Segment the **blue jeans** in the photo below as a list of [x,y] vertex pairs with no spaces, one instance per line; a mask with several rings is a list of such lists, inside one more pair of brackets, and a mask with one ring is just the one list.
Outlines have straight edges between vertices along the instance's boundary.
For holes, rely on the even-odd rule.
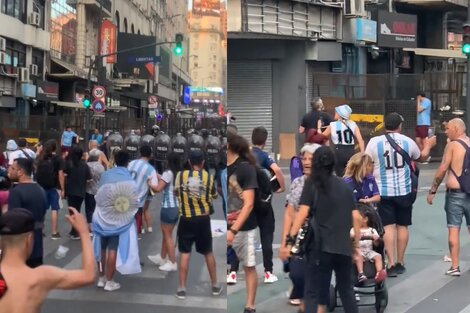
[[290,299],[303,299],[304,295],[305,273],[305,258],[295,257],[295,256],[290,258],[289,265],[290,271],[289,276],[293,284],[293,288],[290,295]]

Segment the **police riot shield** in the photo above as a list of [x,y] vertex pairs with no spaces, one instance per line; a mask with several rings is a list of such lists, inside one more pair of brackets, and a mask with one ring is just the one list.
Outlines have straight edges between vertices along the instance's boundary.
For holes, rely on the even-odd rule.
[[124,149],[129,153],[131,161],[139,158],[139,149],[141,141],[141,137],[137,135],[133,134],[127,136],[124,142]]
[[152,151],[154,151],[155,139],[156,138],[152,135],[147,134],[147,135],[142,136],[140,144],[140,146],[147,146],[151,147]]
[[111,157],[115,149],[121,150],[123,147],[123,137],[118,133],[113,133],[107,137],[106,144],[107,153],[109,157]]
[[154,156],[157,161],[167,161],[171,148],[171,138],[165,133],[161,133],[155,138],[154,143]]
[[206,149],[207,153],[206,160],[208,168],[215,169],[217,169],[221,160],[221,149],[222,147],[220,139],[217,137],[211,135],[207,138],[206,145]]
[[185,163],[187,159],[187,141],[185,137],[180,133],[177,133],[175,137],[174,136],[171,142],[172,150],[173,154],[174,153],[178,156],[181,162],[181,165]]

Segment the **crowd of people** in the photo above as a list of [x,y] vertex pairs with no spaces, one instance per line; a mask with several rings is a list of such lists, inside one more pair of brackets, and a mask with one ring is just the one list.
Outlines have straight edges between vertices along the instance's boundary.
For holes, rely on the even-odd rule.
[[[307,113],[302,120],[299,132],[305,134],[305,144],[298,155],[291,162],[291,183],[286,199],[279,256],[292,281],[289,302],[299,306],[299,312],[324,312],[331,299],[330,287],[333,270],[336,278],[336,289],[346,312],[357,313],[357,302],[361,299],[354,289],[369,280],[379,286],[388,277],[395,277],[405,272],[405,254],[409,236],[409,227],[412,223],[412,209],[417,193],[418,162],[428,162],[431,149],[436,145],[436,137],[429,134],[431,103],[421,92],[417,101],[417,114],[416,141],[402,134],[403,117],[395,112],[384,116],[385,134],[371,138],[367,144],[363,140],[359,126],[351,119],[352,109],[346,104],[336,107],[334,119],[328,115],[320,98],[313,99],[311,112]],[[268,201],[269,210],[265,210],[260,191],[265,183],[259,170],[268,171],[268,181],[276,180],[281,188],[272,188],[273,197],[285,188],[284,178],[278,167],[265,151],[260,155],[268,135],[263,127],[253,129],[251,144],[238,133],[234,126],[228,134],[228,149],[227,153],[229,206],[228,213],[227,255],[230,268],[227,273],[227,283],[237,284],[236,276],[239,261],[245,271],[246,299],[244,313],[256,313],[255,304],[257,285],[255,237],[258,227],[262,244],[265,283],[273,283],[272,262],[272,241],[273,227],[267,228],[273,219],[271,197]],[[449,233],[455,245],[451,245],[452,267],[446,274],[456,276],[458,271],[458,234],[463,212],[467,218],[468,209],[463,207],[465,195],[455,179],[449,179],[446,209],[453,217],[448,217]],[[453,148],[458,150],[460,157],[450,166],[451,149],[447,149],[428,199],[429,203],[449,168],[462,173],[464,148],[469,143],[461,119],[449,121],[447,133]],[[368,263],[373,265],[373,276],[364,269]],[[270,241],[265,240],[268,231]]]
[[[155,146],[141,140],[135,158],[123,147],[115,147],[111,150],[101,150],[104,140],[97,130],[90,139],[87,153],[78,143],[78,136],[67,127],[60,143],[52,139],[38,145],[34,151],[27,149],[26,139],[9,140],[3,161],[0,165],[0,202],[2,210],[0,217],[0,312],[12,312],[7,309],[19,301],[25,306],[16,312],[28,312],[37,311],[51,289],[70,289],[95,283],[98,287],[110,292],[120,289],[121,285],[114,279],[116,271],[124,275],[140,274],[142,263],[139,256],[139,239],[153,239],[152,214],[149,205],[156,193],[162,193],[161,202],[159,206],[162,240],[160,253],[148,256],[149,260],[158,265],[158,271],[178,272],[178,287],[174,294],[180,299],[185,299],[190,257],[193,245],[205,258],[211,282],[210,295],[220,296],[223,289],[217,278],[210,217],[215,211],[213,200],[221,193],[220,181],[206,165],[205,147],[188,149],[183,158],[170,150],[156,171],[154,159]],[[82,240],[82,269],[74,272],[44,265],[44,242],[49,239],[56,240],[63,238],[59,231],[63,209],[69,210],[65,218],[70,224],[69,236],[71,240]],[[51,231],[44,228],[49,208],[51,212]],[[174,239],[176,227],[178,259]],[[18,277],[29,277],[21,284]],[[32,297],[27,301],[21,297]],[[218,167],[216,175],[221,172]]]

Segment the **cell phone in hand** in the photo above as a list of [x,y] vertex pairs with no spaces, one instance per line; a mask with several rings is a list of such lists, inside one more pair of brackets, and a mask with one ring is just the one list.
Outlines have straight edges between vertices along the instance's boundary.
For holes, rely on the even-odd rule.
[[74,211],[72,209],[68,209],[69,215],[72,215],[70,216],[74,215]]
[[428,132],[428,138],[432,138],[435,134],[435,130],[434,127],[429,127]]

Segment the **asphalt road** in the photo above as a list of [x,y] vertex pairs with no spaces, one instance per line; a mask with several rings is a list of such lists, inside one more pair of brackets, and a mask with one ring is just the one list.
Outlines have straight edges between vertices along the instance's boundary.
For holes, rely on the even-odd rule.
[[[443,261],[444,255],[448,254],[446,219],[444,211],[444,189],[442,185],[440,191],[436,196],[433,207],[426,203],[426,193],[431,183],[437,164],[421,165],[420,188],[420,193],[414,207],[413,218],[413,225],[410,229],[410,240],[405,259],[406,273],[396,278],[388,278],[387,283],[389,295],[389,302],[386,313],[470,313],[470,294],[468,287],[470,283],[470,242],[468,234],[464,229],[461,233],[461,264],[462,276],[458,278],[447,277],[443,274],[451,265]],[[282,271],[282,265],[279,259],[275,259],[275,274],[279,276],[279,281],[270,285],[265,285],[262,280],[263,270],[261,252],[257,252],[257,271],[260,278],[256,300],[257,313],[269,313],[273,312],[292,313],[297,312],[297,308],[289,305],[286,293],[290,285],[290,281]],[[237,285],[228,287],[228,313],[242,313],[245,302],[245,294],[243,274],[239,273]],[[280,235],[282,224],[283,206],[286,194],[275,196],[274,202],[276,221],[276,230],[274,243],[276,257],[280,241]],[[359,312],[370,313],[375,312],[375,308],[361,308]],[[344,312],[339,307],[334,312]],[[362,299],[362,304],[367,299]]]
[[[165,273],[158,270],[157,266],[148,260],[147,255],[153,255],[160,252],[161,244],[161,237],[159,217],[160,211],[160,196],[152,201],[151,208],[154,217],[153,234],[144,234],[139,242],[139,251],[141,260],[144,264],[142,273],[136,275],[122,276],[116,273],[115,280],[121,284],[121,289],[113,292],[107,292],[94,286],[71,291],[55,291],[50,294],[42,309],[41,313],[95,313],[145,313],[149,312],[194,313],[216,313],[227,312],[226,290],[218,297],[212,296],[209,275],[203,257],[194,252],[191,259],[187,288],[187,295],[185,300],[180,300],[175,297],[178,276],[177,272]],[[71,241],[66,235],[70,229],[62,215],[66,212],[62,209],[60,223],[60,232],[63,238],[56,241],[50,240],[50,216],[48,216],[45,229],[48,236],[44,238],[45,248],[45,263],[69,269],[79,268],[81,263],[80,241]],[[214,237],[214,253],[216,257],[218,278],[225,290],[226,236]],[[216,213],[212,216],[214,224],[225,223],[221,200],[219,199],[214,203]],[[59,260],[55,258],[55,252],[60,244],[70,249],[65,258]]]

